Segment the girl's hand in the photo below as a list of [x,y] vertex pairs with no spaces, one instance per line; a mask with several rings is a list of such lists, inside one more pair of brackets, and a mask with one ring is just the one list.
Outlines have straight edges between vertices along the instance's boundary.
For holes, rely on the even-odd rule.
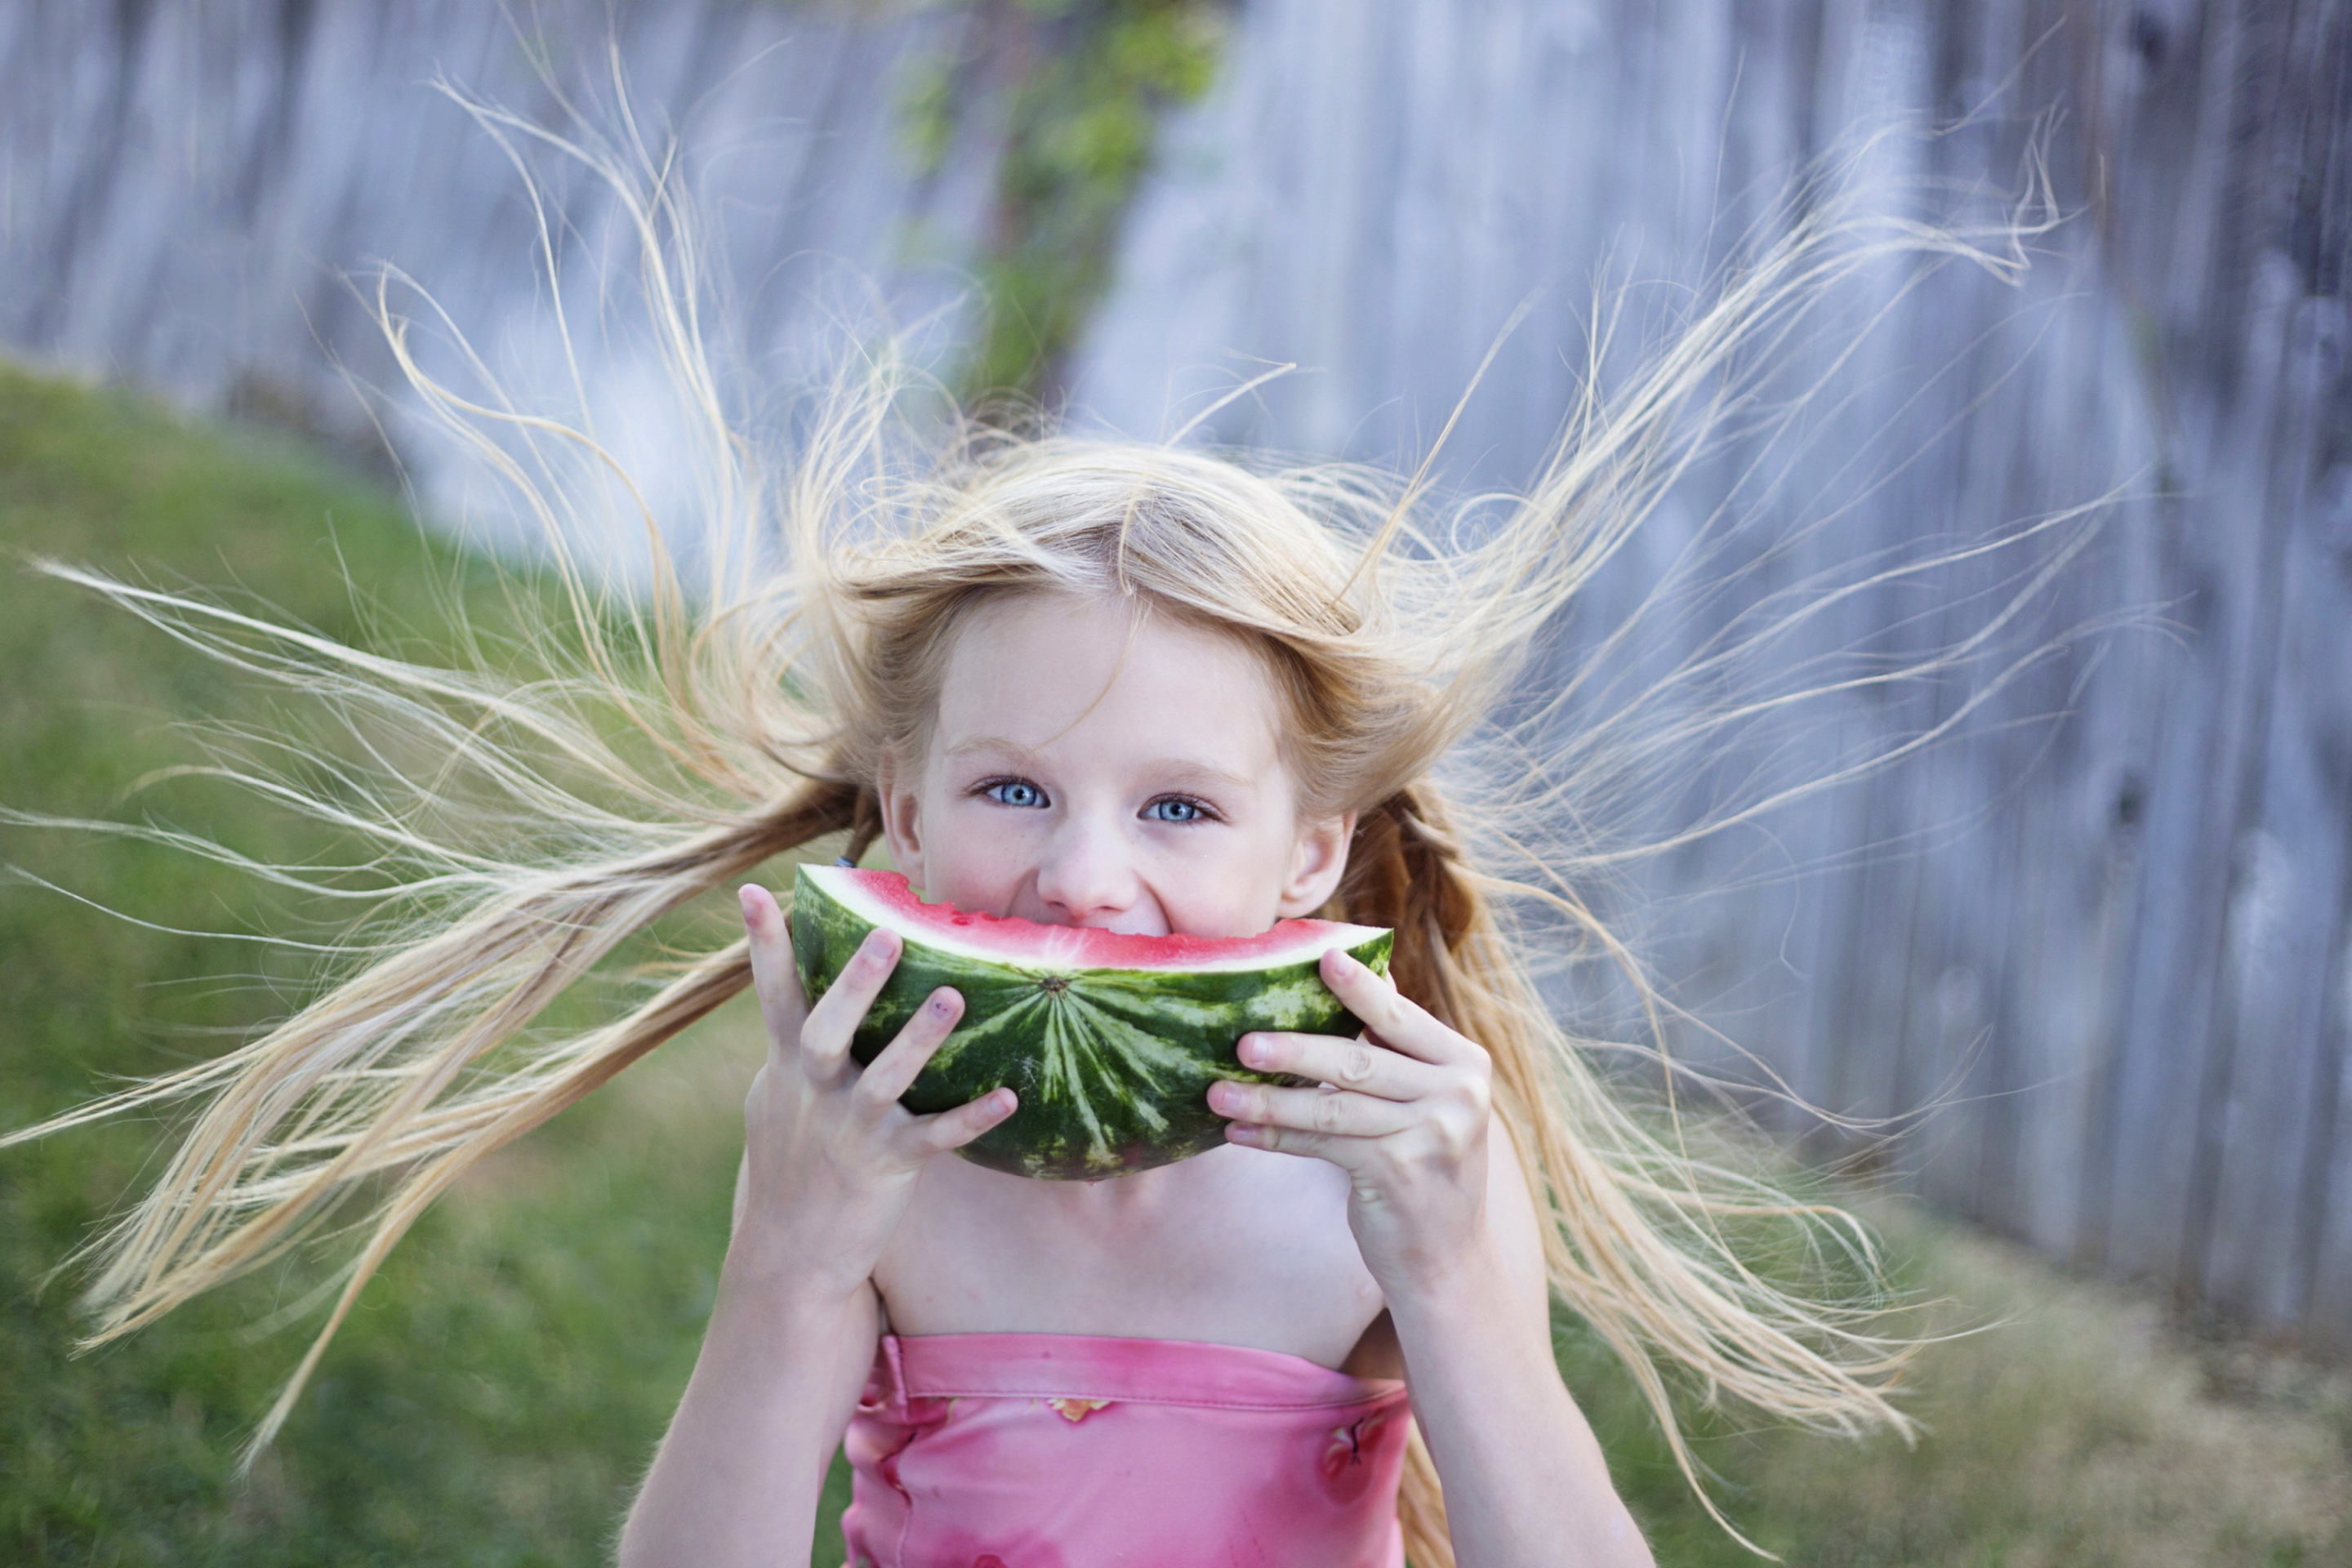
[[1347,1171],[1351,1179],[1349,1223],[1367,1267],[1391,1298],[1441,1287],[1490,1238],[1486,1235],[1491,1097],[1489,1057],[1483,1047],[1445,1026],[1346,952],[1333,949],[1321,961],[1323,980],[1367,1027],[1357,1040],[1309,1034],[1255,1033],[1242,1037],[1237,1052],[1246,1067],[1318,1080],[1318,1087],[1288,1088],[1221,1080],[1208,1090],[1212,1109],[1231,1119],[1226,1138],[1245,1146],[1325,1159]]
[[937,1116],[914,1116],[897,1102],[959,1020],[964,1004],[954,989],[940,988],[877,1058],[862,1070],[849,1053],[853,1035],[898,960],[901,945],[894,932],[875,930],[814,1009],[805,1001],[793,961],[786,921],[772,895],[757,886],[740,890],[753,975],[770,1042],[769,1055],[746,1097],[746,1164],[727,1268],[802,1289],[845,1296],[865,1286],[910,1198],[916,1174],[929,1157],[965,1145],[1013,1112],[1017,1097],[1007,1088]]

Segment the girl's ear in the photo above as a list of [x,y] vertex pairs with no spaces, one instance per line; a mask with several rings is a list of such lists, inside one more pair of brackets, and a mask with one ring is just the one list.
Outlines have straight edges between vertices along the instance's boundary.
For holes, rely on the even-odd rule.
[[1357,816],[1353,812],[1303,826],[1294,850],[1292,864],[1277,909],[1277,918],[1286,919],[1309,915],[1328,902],[1335,893],[1345,872]]
[[877,769],[876,789],[883,831],[894,868],[907,876],[910,885],[919,892],[929,888],[922,862],[922,838],[919,794],[902,782],[902,771],[887,756]]

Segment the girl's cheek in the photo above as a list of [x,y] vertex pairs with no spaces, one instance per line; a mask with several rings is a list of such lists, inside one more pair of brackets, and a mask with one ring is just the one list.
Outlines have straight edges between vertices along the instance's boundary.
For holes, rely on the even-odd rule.
[[932,901],[948,902],[968,912],[1003,915],[1013,913],[1033,857],[1025,824],[1014,813],[983,801],[958,800],[933,819],[939,825],[925,845],[926,894]]
[[1264,858],[1244,853],[1210,865],[1184,864],[1158,878],[1156,889],[1170,931],[1207,937],[1246,937],[1259,935],[1270,929],[1279,918],[1280,885],[1265,875]]

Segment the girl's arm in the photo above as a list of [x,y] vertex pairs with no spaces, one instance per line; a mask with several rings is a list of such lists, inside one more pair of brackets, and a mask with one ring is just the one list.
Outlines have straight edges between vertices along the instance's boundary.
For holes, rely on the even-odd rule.
[[1559,1376],[1550,1331],[1549,1299],[1536,1209],[1507,1132],[1496,1120],[1489,1136],[1486,1245],[1463,1252],[1453,1265],[1411,1286],[1387,1287],[1388,1303],[1403,1352],[1414,1413],[1443,1480],[1450,1531],[1461,1568],[1540,1563],[1612,1568],[1648,1568],[1654,1560],[1611,1480],[1600,1445]]
[[880,1317],[870,1274],[908,1201],[916,1173],[930,1156],[970,1142],[1013,1110],[1010,1089],[933,1117],[910,1116],[896,1101],[954,1026],[962,1002],[942,988],[862,1073],[847,1052],[851,1037],[899,956],[897,937],[877,930],[813,1010],[803,1001],[793,968],[783,919],[770,894],[749,887],[741,895],[752,966],[771,1047],[748,1099],[746,1154],[736,1222],[708,1332],[688,1387],[624,1527],[617,1556],[622,1568],[761,1568],[807,1563],[822,1484],[872,1362]]
[[808,1562],[823,1482],[870,1366],[877,1331],[877,1305],[870,1284],[845,1297],[799,1291],[783,1282],[744,1279],[730,1256],[693,1376],[623,1529],[617,1560],[622,1568],[677,1564],[804,1564]]
[[1368,1027],[1364,1041],[1285,1033],[1244,1036],[1239,1048],[1244,1064],[1315,1079],[1328,1088],[1292,1089],[1221,1081],[1210,1092],[1235,1143],[1331,1160],[1351,1175],[1350,1224],[1367,1265],[1382,1289],[1402,1348],[1414,1412],[1443,1482],[1451,1540],[1461,1568],[1650,1568],[1653,1559],[1612,1483],[1597,1440],[1562,1383],[1554,1359],[1539,1221],[1518,1162],[1492,1111],[1485,1050],[1433,1019],[1364,966],[1336,949],[1324,959],[1323,978]]

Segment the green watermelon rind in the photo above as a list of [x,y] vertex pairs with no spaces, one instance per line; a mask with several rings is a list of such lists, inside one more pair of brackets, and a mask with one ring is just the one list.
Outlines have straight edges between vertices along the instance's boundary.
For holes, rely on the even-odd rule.
[[[959,1152],[987,1168],[1045,1180],[1097,1180],[1171,1163],[1220,1145],[1226,1122],[1207,1106],[1207,1086],[1218,1079],[1276,1084],[1292,1080],[1243,1067],[1234,1052],[1240,1036],[1256,1029],[1354,1037],[1362,1026],[1320,980],[1318,957],[1245,969],[1123,969],[1030,967],[944,950],[901,926],[903,955],[854,1037],[851,1052],[861,1065],[871,1062],[939,986],[953,986],[965,999],[964,1017],[900,1100],[918,1115],[947,1110],[1009,1084],[1020,1098],[1016,1113]],[[789,921],[796,968],[811,1005],[827,990],[877,922],[824,892],[803,866],[797,873]],[[1380,930],[1346,949],[1377,973],[1386,973],[1393,935]]]

